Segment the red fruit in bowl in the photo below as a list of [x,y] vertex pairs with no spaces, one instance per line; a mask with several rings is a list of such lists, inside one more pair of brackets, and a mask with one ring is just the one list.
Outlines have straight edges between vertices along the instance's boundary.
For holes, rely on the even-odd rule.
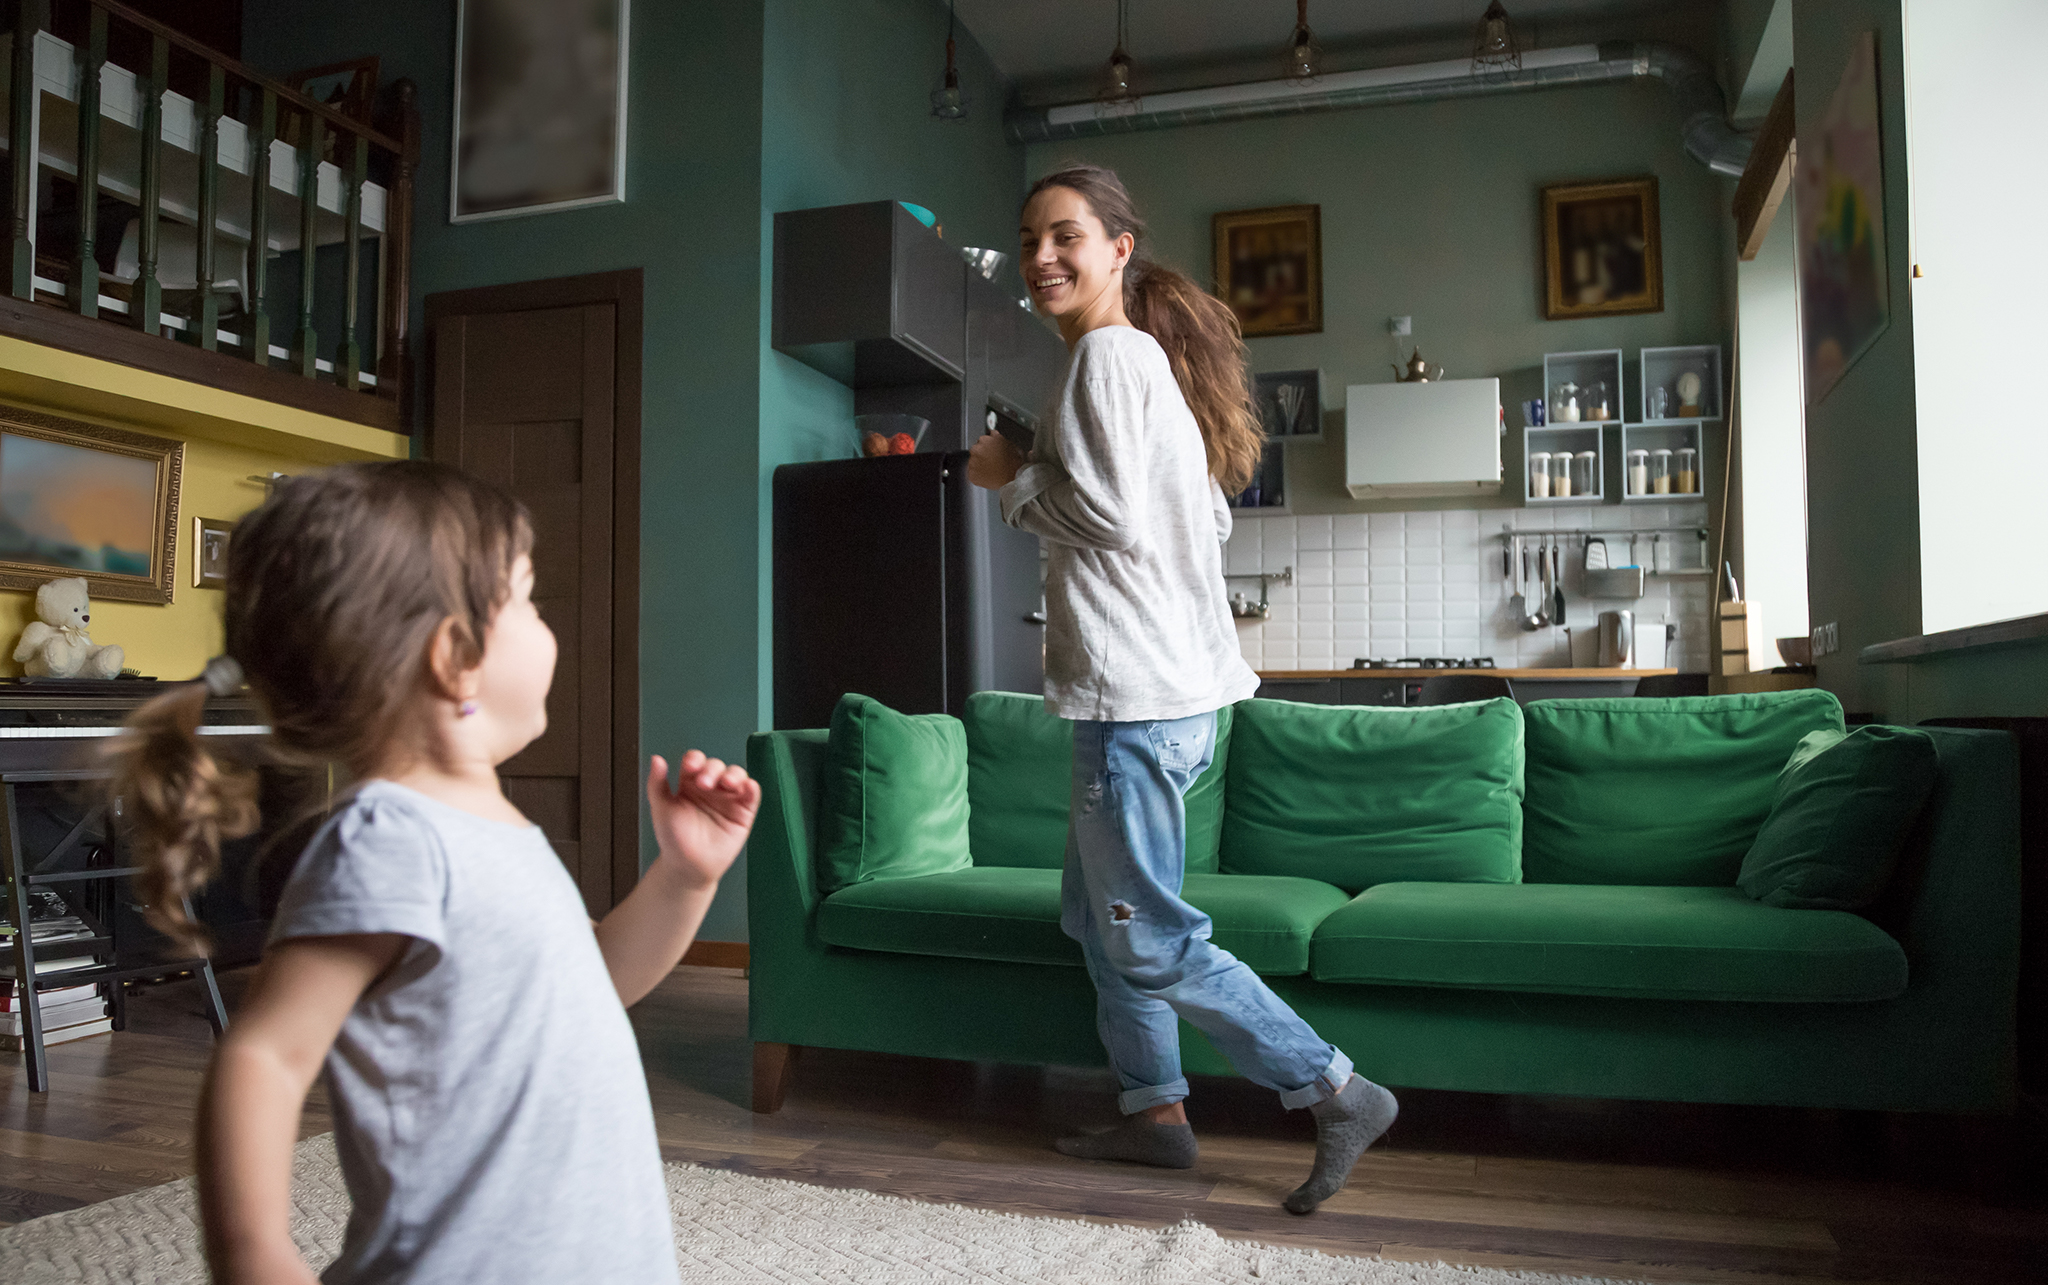
[[889,439],[889,453],[893,455],[908,455],[916,452],[916,441],[909,433],[898,433]]
[[885,456],[891,453],[891,445],[889,439],[878,433],[868,432],[863,435],[862,446],[864,455],[868,457],[878,457]]

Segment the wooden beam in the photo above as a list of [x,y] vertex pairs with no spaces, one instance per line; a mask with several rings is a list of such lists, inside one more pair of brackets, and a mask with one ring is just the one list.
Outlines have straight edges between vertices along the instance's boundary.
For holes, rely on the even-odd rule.
[[1793,70],[1788,69],[1759,133],[1734,198],[1732,210],[1736,220],[1738,257],[1743,261],[1752,261],[1760,250],[1772,222],[1788,190],[1796,160],[1796,144]]

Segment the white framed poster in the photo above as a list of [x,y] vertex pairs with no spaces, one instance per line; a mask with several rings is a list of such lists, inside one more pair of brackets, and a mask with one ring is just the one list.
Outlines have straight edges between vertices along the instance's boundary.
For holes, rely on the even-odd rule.
[[450,222],[463,223],[619,202],[625,199],[629,0],[457,0],[450,207]]

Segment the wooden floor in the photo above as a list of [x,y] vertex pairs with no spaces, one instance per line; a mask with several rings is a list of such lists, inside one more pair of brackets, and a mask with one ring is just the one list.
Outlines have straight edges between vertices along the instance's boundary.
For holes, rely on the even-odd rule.
[[[1023,1213],[1162,1226],[1192,1216],[1226,1235],[1341,1253],[1663,1281],[1766,1282],[1872,1281],[1983,1285],[2048,1280],[2048,1200],[2037,1181],[1999,1169],[1988,1182],[1983,1154],[1999,1141],[1940,1122],[1831,1113],[1404,1092],[1399,1124],[1361,1163],[1349,1186],[1313,1217],[1294,1218],[1277,1201],[1305,1174],[1313,1147],[1307,1114],[1281,1112],[1271,1094],[1236,1079],[1199,1079],[1188,1107],[1203,1147],[1199,1167],[1185,1173],[1069,1160],[1048,1145],[1059,1131],[1112,1123],[1110,1084],[1102,1071],[1014,1068],[807,1049],[798,1062],[786,1109],[770,1118],[750,1114],[745,978],[731,969],[683,968],[635,1010],[661,1138],[668,1158],[819,1184]],[[17,1062],[0,1082],[0,1223],[16,1222],[189,1174],[190,1118],[209,1044],[194,987],[180,982],[141,992],[131,1004],[131,1030],[52,1049],[53,1092],[32,1096]],[[317,1092],[303,1125],[308,1135],[330,1127]],[[232,1001],[242,978],[222,978]]]

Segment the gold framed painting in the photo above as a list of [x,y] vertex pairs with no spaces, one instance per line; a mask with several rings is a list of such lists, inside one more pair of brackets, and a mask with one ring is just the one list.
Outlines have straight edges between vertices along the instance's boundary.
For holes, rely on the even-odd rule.
[[1645,177],[1598,182],[1548,185],[1541,189],[1542,230],[1544,259],[1544,316],[1550,320],[1656,312],[1664,310],[1657,179]]
[[1323,331],[1319,205],[1295,205],[1215,214],[1213,221],[1216,290],[1238,318],[1245,338],[1316,333]]
[[84,575],[94,598],[160,604],[172,602],[183,450],[181,442],[0,406],[0,589],[31,589],[52,578]]

